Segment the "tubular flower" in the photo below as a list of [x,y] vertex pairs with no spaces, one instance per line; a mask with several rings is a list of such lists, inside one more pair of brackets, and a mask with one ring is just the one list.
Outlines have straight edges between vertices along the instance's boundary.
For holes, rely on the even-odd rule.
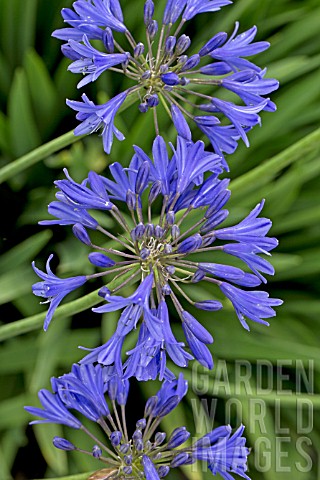
[[[101,128],[105,152],[110,153],[114,132],[119,141],[125,137],[114,127],[114,117],[126,98],[133,95],[139,102],[139,109],[143,114],[152,109],[156,134],[160,133],[157,115],[158,104],[163,105],[173,120],[175,115],[171,107],[176,107],[184,117],[193,120],[209,138],[216,153],[220,155],[232,153],[236,148],[240,137],[248,147],[247,131],[261,122],[259,114],[262,110],[272,111],[276,109],[275,104],[266,96],[279,87],[276,79],[264,79],[266,72],[246,58],[257,54],[269,48],[269,43],[264,41],[254,42],[257,31],[256,26],[239,34],[239,23],[236,21],[235,29],[229,38],[226,32],[215,33],[198,52],[192,48],[190,37],[182,32],[187,21],[202,13],[215,12],[232,3],[230,0],[210,0],[206,1],[182,0],[167,0],[160,27],[153,17],[155,8],[153,0],[147,0],[144,5],[143,14],[145,29],[145,41],[137,42],[126,27],[119,2],[109,2],[102,0],[77,0],[73,5],[73,9],[62,9],[62,17],[69,27],[54,31],[52,36],[67,42],[62,47],[63,54],[72,61],[68,69],[73,73],[84,75],[77,88],[96,80],[104,71],[108,70],[122,74],[131,80],[133,85],[103,105],[96,105],[83,93],[82,102],[67,101],[68,105],[78,112],[77,119],[81,122],[75,131],[76,135],[95,132]],[[233,93],[229,102],[217,98],[221,88]],[[211,86],[212,93],[203,93],[203,87]],[[120,32],[120,40],[114,40],[113,31]],[[100,47],[92,46],[92,40],[100,40]]]
[[[99,277],[112,279],[111,283],[105,283],[98,294],[105,302],[93,310],[98,313],[120,311],[117,329],[107,343],[90,351],[81,363],[99,362],[104,365],[115,366],[119,375],[124,371],[126,377],[134,376],[142,380],[173,377],[166,364],[167,357],[183,368],[194,357],[207,368],[213,368],[212,356],[206,346],[214,341],[211,333],[195,319],[196,308],[213,312],[222,308],[221,295],[231,301],[243,326],[247,328],[246,318],[255,322],[267,324],[267,319],[276,315],[273,307],[282,304],[281,300],[268,297],[266,292],[252,289],[267,281],[263,274],[274,275],[274,269],[262,255],[270,255],[270,251],[277,246],[277,239],[266,236],[272,224],[270,220],[260,216],[264,202],[257,205],[245,219],[233,226],[221,227],[229,212],[224,208],[229,199],[228,180],[219,178],[222,168],[222,159],[215,154],[206,152],[201,141],[195,143],[179,136],[170,159],[163,138],[157,135],[152,148],[153,158],[148,157],[139,147],[135,147],[135,152],[128,169],[115,162],[110,167],[110,178],[90,172],[87,179],[79,185],[66,173],[67,179],[55,181],[58,190],[54,207],[49,205],[49,212],[58,216],[60,220],[50,220],[41,223],[72,224],[75,236],[93,250],[88,255],[89,260],[100,271],[80,278],[82,282]],[[102,227],[98,222],[87,222],[88,215],[92,220],[97,209],[111,216],[117,226],[113,233]],[[175,312],[182,325],[188,346],[175,338],[167,307]],[[129,351],[123,364],[123,346],[125,337],[138,328],[137,344]],[[210,282],[213,299],[197,299],[197,289],[195,283]],[[59,289],[52,292],[60,299],[77,285],[59,280]],[[88,228],[102,235],[102,242],[91,243]],[[253,273],[228,264],[234,257]],[[134,293],[128,297],[124,295],[126,285],[136,286]],[[47,297],[48,293],[35,285],[35,293]],[[194,285],[191,296],[183,287]],[[77,212],[77,216],[70,215],[70,207]],[[224,254],[226,258],[226,264],[219,262]],[[112,240],[112,246],[108,247],[107,240]]]
[[[182,446],[190,438],[190,434],[184,426],[176,428],[167,439],[165,433],[157,430],[163,418],[176,408],[187,393],[188,385],[182,374],[174,381],[164,381],[159,391],[147,400],[143,415],[136,423],[136,428],[132,433],[128,431],[126,420],[126,408],[129,392],[129,382],[116,375],[113,369],[90,365],[73,365],[71,373],[52,379],[53,394],[47,390],[40,391],[38,395],[44,409],[33,407],[24,407],[30,414],[42,418],[29,423],[57,423],[81,430],[90,437],[92,444],[92,451],[82,450],[65,438],[53,437],[53,444],[56,448],[67,451],[78,451],[97,459],[98,474],[106,474],[106,478],[123,479],[142,478],[153,480],[165,477],[173,468],[194,463],[198,460],[206,463],[213,474],[218,473],[227,479],[233,479],[235,474],[250,480],[246,474],[249,449],[245,446],[246,440],[242,435],[245,427],[241,426],[232,434],[231,426],[221,426],[195,441],[190,446]],[[91,421],[97,423],[106,439],[101,441],[92,431],[69,411],[74,410]]]
[[50,255],[46,263],[47,274],[38,269],[33,262],[32,266],[35,272],[43,281],[33,285],[32,289],[34,294],[37,296],[43,297],[47,299],[45,303],[49,302],[50,306],[44,324],[44,330],[47,330],[55,310],[65,296],[85,283],[87,279],[85,276],[80,276],[61,279],[54,275],[50,267],[50,262],[53,256],[54,255]]

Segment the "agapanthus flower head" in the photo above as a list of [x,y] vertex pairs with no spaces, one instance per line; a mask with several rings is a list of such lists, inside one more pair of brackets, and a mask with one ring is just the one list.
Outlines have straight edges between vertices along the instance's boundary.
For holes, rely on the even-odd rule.
[[[183,426],[178,427],[167,437],[165,432],[157,431],[162,419],[176,408],[187,393],[188,385],[181,373],[177,379],[170,381],[164,381],[158,392],[147,400],[144,410],[137,419],[135,430],[130,432],[126,422],[126,404],[130,401],[129,382],[118,376],[113,368],[89,365],[74,365],[71,372],[60,377],[52,379],[52,392],[45,390],[39,391],[39,398],[43,408],[33,407],[25,407],[28,412],[40,418],[29,423],[56,423],[80,430],[89,436],[93,446],[90,451],[84,450],[63,437],[53,437],[53,444],[56,448],[66,451],[78,451],[97,459],[97,468],[101,469],[101,475],[105,473],[107,478],[114,479],[144,478],[148,480],[157,480],[166,476],[174,468],[195,463],[197,460],[206,463],[213,474],[219,473],[224,479],[234,479],[234,474],[250,480],[246,474],[249,449],[245,446],[246,440],[243,436],[244,427],[240,426],[233,434],[230,426],[221,426],[185,446],[190,437],[190,432]],[[91,430],[88,422],[84,426],[82,416],[98,424],[106,440],[98,439]]]
[[[261,122],[259,113],[263,110],[275,111],[275,104],[267,96],[279,87],[276,79],[265,79],[266,69],[263,70],[247,58],[266,50],[269,46],[268,42],[262,41],[254,42],[258,28],[254,27],[244,32],[238,33],[240,23],[236,22],[235,29],[229,38],[227,32],[219,32],[213,35],[199,51],[193,49],[190,37],[182,32],[189,20],[202,13],[215,12],[232,3],[228,0],[167,0],[160,27],[154,18],[155,6],[152,0],[140,3],[145,27],[145,40],[136,41],[125,25],[119,2],[114,3],[100,0],[78,0],[73,5],[73,9],[62,9],[63,20],[71,27],[55,30],[52,35],[67,42],[62,47],[63,54],[72,61],[69,69],[72,73],[84,75],[77,88],[94,81],[107,70],[122,74],[132,81],[132,86],[103,105],[96,105],[83,93],[82,102],[67,101],[68,105],[78,112],[77,119],[81,122],[75,131],[76,135],[91,133],[101,128],[105,152],[110,153],[114,133],[120,141],[125,137],[114,126],[115,115],[127,97],[134,96],[142,113],[153,110],[155,132],[160,133],[156,110],[161,106],[170,114],[181,136],[181,122],[176,122],[173,107],[177,108],[183,117],[190,119],[208,136],[215,152],[220,155],[233,153],[240,138],[248,145],[247,131]],[[233,92],[229,102],[218,98],[220,88]],[[123,39],[115,40],[113,31],[120,32]],[[100,47],[92,46],[92,40],[100,40]]]
[[[162,136],[156,136],[153,146],[151,159],[140,147],[135,147],[135,153],[127,169],[116,162],[109,167],[111,176],[107,177],[90,172],[87,179],[79,184],[66,173],[68,179],[55,181],[58,190],[53,209],[49,204],[49,212],[57,216],[60,220],[50,220],[43,223],[73,224],[74,235],[90,248],[89,260],[100,272],[81,277],[81,282],[99,277],[105,281],[112,280],[111,284],[105,283],[99,293],[103,305],[93,309],[96,313],[120,312],[117,328],[107,343],[90,351],[81,362],[94,362],[115,367],[119,375],[124,371],[126,377],[136,376],[140,380],[174,378],[166,363],[168,357],[180,367],[186,367],[193,356],[208,369],[213,367],[212,356],[207,346],[213,342],[213,336],[196,318],[197,309],[214,312],[222,308],[221,296],[231,302],[242,325],[248,329],[246,319],[267,325],[267,319],[276,315],[273,307],[282,304],[281,300],[269,297],[267,293],[256,289],[262,282],[266,282],[265,274],[273,275],[274,269],[264,256],[269,256],[271,250],[277,246],[277,239],[267,236],[272,224],[270,220],[260,216],[264,202],[259,203],[242,221],[233,226],[221,225],[229,215],[225,207],[229,199],[228,180],[219,178],[222,168],[222,158],[206,151],[201,140],[195,143],[179,136],[170,156]],[[97,209],[112,217],[117,226],[110,232],[97,223],[88,223],[87,216],[93,218]],[[211,298],[207,300],[197,298],[197,284],[201,282],[208,282],[212,288]],[[60,298],[75,286],[73,279],[58,280],[59,290],[54,291]],[[126,336],[137,329],[138,333],[137,344],[124,356]],[[173,318],[181,322],[186,344],[172,332]],[[49,296],[44,288],[51,279],[36,271],[45,280],[35,293]],[[89,229],[101,234],[102,241],[92,244]],[[242,262],[244,269],[229,264],[234,257]],[[125,296],[125,287],[130,286],[136,288],[131,295]],[[70,207],[78,212],[75,218],[69,214]],[[51,303],[50,318],[56,305]],[[107,240],[112,240],[112,246],[108,246]]]

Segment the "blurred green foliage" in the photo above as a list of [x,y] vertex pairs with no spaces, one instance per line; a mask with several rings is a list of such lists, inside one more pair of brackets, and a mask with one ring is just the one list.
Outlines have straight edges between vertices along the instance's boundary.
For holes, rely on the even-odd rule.
[[[250,333],[243,330],[229,304],[218,314],[196,313],[216,339],[212,349],[216,363],[215,369],[208,373],[193,363],[186,373],[191,387],[187,398],[162,426],[169,430],[184,423],[199,435],[206,427],[226,422],[231,402],[243,412],[239,417],[231,408],[230,421],[234,427],[241,421],[247,425],[248,444],[254,448],[250,457],[250,475],[253,480],[316,480],[319,460],[320,438],[319,410],[320,356],[318,336],[320,329],[320,151],[320,43],[319,36],[320,8],[318,0],[235,0],[234,4],[213,15],[202,15],[195,19],[192,30],[194,50],[217,31],[231,32],[235,21],[239,19],[242,31],[257,24],[259,39],[271,41],[271,48],[257,58],[257,64],[268,67],[268,76],[279,78],[282,88],[272,97],[279,107],[275,114],[262,113],[262,128],[250,132],[250,150],[241,145],[229,162],[232,176],[230,214],[233,221],[246,214],[262,197],[266,198],[265,214],[273,220],[272,234],[279,238],[280,244],[272,258],[277,274],[267,283],[270,294],[285,300],[269,328],[253,325]],[[126,142],[115,142],[111,156],[104,155],[98,135],[81,139],[69,147],[71,135],[46,153],[40,150],[38,161],[15,164],[16,159],[68,132],[76,125],[73,114],[65,105],[65,98],[78,99],[80,94],[76,89],[77,78],[66,70],[68,62],[61,55],[59,42],[50,36],[54,29],[62,26],[60,8],[71,5],[71,0],[0,0],[0,150],[0,179],[5,180],[0,189],[2,216],[0,243],[3,253],[0,262],[1,345],[0,356],[0,480],[59,477],[97,469],[96,462],[77,454],[56,451],[51,444],[53,435],[63,435],[63,427],[47,425],[28,427],[29,416],[23,409],[23,405],[36,405],[36,391],[49,385],[49,377],[69,371],[71,364],[82,357],[77,345],[94,346],[107,339],[113,331],[117,317],[108,315],[102,318],[102,323],[87,309],[94,304],[93,294],[77,301],[70,295],[67,305],[60,308],[48,332],[44,334],[41,327],[46,310],[31,293],[31,285],[37,280],[29,264],[35,259],[40,267],[53,251],[59,260],[58,275],[79,275],[87,270],[86,247],[75,240],[66,227],[46,229],[37,225],[38,220],[47,218],[47,205],[54,197],[53,180],[61,176],[62,167],[67,167],[75,180],[82,180],[91,168],[101,173],[113,161],[129,162],[133,143],[149,150],[155,132],[149,128],[150,116],[139,114],[135,106],[125,110],[116,123],[126,134]],[[121,79],[108,73],[87,89],[102,101],[121,87]],[[142,30],[142,0],[122,1],[128,23],[138,38]],[[211,477],[208,473],[184,469],[175,476],[198,480]],[[153,383],[135,385],[142,402],[157,387]],[[167,141],[174,139],[174,132],[164,115],[161,120]],[[299,429],[300,411],[305,425],[312,420],[312,428]],[[198,298],[210,298],[204,286]],[[67,437],[72,441],[79,432],[68,432]],[[157,1],[160,12],[165,1]],[[247,383],[239,381],[247,373]],[[83,449],[87,443],[81,438]]]

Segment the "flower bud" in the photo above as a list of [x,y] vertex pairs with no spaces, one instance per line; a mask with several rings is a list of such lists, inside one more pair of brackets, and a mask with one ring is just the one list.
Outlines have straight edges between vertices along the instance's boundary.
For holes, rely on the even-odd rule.
[[166,244],[164,247],[163,251],[165,254],[169,254],[172,253],[173,249],[171,245],[170,244]]
[[134,444],[137,451],[143,451],[144,447],[144,444],[142,440],[140,439],[138,439],[134,441]]
[[191,332],[195,335],[197,339],[201,341],[202,343],[209,344],[213,343],[213,338],[212,336],[205,327],[194,318],[189,312],[183,310],[182,315],[183,321],[184,321]]
[[179,135],[185,139],[191,141],[191,132],[188,124],[180,110],[177,106],[173,105],[171,107],[171,113],[174,125]]
[[151,0],[146,0],[144,7],[144,22],[147,27],[152,20],[152,19],[154,12],[154,2]]
[[116,262],[107,256],[101,253],[95,252],[88,254],[88,258],[91,263],[96,266],[101,267],[109,268],[115,265]]
[[127,191],[126,198],[126,202],[128,207],[130,211],[133,211],[135,209],[136,203],[136,198],[134,192],[133,193],[130,189]]
[[150,162],[146,161],[141,164],[141,165],[138,171],[135,184],[135,190],[136,194],[141,194],[144,190],[148,184],[149,178],[150,168],[149,163]]
[[195,302],[195,307],[202,310],[209,311],[216,311],[221,309],[222,308],[222,304],[220,302],[211,300],[209,300],[205,301]]
[[143,430],[146,426],[146,419],[144,418],[141,419],[136,422],[136,428],[140,430]]
[[204,237],[203,236],[203,241],[202,245],[204,248],[211,245],[215,240],[215,236],[212,234],[209,235]]
[[164,51],[166,56],[171,56],[175,47],[176,43],[176,37],[174,36],[168,36],[165,43],[165,49]]
[[148,203],[151,205],[155,200],[157,198],[161,191],[161,182],[159,181],[157,181],[151,186],[148,199]]
[[185,86],[189,84],[190,82],[190,80],[188,78],[184,77],[183,76],[180,80],[179,84],[182,86]]
[[83,243],[89,246],[91,246],[91,241],[89,236],[85,228],[85,227],[78,223],[74,224],[76,225],[73,225],[72,229],[74,236],[78,239]]
[[150,79],[151,75],[151,71],[150,70],[146,70],[141,76],[142,81],[143,80],[147,80]]
[[146,113],[147,112],[149,108],[146,102],[144,102],[140,104],[138,108],[140,109],[138,110],[142,113]]
[[73,444],[69,441],[63,438],[57,436],[53,438],[53,445],[57,448],[62,450],[69,451],[76,450],[76,448],[74,444]]
[[177,64],[182,68],[183,65],[187,62],[188,58],[188,56],[186,55],[183,55],[179,56],[177,60]]
[[169,284],[165,284],[162,288],[162,294],[165,295],[170,295],[172,293],[171,286],[170,288]]
[[180,230],[178,226],[177,225],[173,225],[171,229],[171,235],[174,241],[175,240],[180,236]]
[[174,430],[171,435],[168,442],[167,448],[169,449],[173,449],[181,445],[185,442],[187,441],[190,436],[190,434],[186,429],[185,427],[179,427]]
[[176,52],[179,56],[180,55],[188,49],[191,44],[191,42],[190,37],[184,34],[182,35],[181,35],[177,41],[176,48]]
[[150,250],[147,248],[142,248],[140,252],[140,256],[142,260],[146,260],[148,258],[150,254]]
[[170,471],[170,467],[169,466],[161,465],[158,469],[158,474],[160,478],[164,478],[169,472]]
[[144,417],[147,417],[153,413],[158,402],[158,397],[156,396],[151,396],[147,401],[145,406]]
[[202,244],[202,238],[200,234],[196,234],[194,235],[189,237],[182,241],[179,245],[177,251],[179,253],[190,253],[196,251]]
[[227,34],[224,32],[220,32],[213,37],[200,49],[199,53],[200,57],[207,55],[208,55],[214,50],[219,47],[225,42],[227,38]]
[[169,69],[168,65],[164,64],[163,63],[160,67],[160,73],[162,74],[167,73]]
[[184,65],[181,70],[182,72],[190,70],[194,68],[199,64],[200,60],[200,56],[197,54],[190,56],[189,58]]
[[145,48],[143,43],[139,42],[139,44],[138,42],[134,49],[134,58],[138,58],[139,56],[143,55],[144,51]]
[[166,220],[168,224],[169,225],[173,225],[175,221],[175,213],[173,211],[169,211],[166,215]]
[[159,103],[159,98],[157,94],[153,94],[148,97],[147,100],[146,100],[149,107],[149,108],[153,108],[157,106]]
[[223,210],[214,214],[210,217],[207,220],[201,227],[200,230],[201,233],[207,233],[211,231],[217,226],[221,224],[228,216],[229,213],[228,210]]
[[132,436],[132,438],[133,440],[142,439],[142,434],[141,430],[137,429],[138,430],[135,430]]
[[169,72],[161,75],[161,79],[166,85],[171,86],[178,85],[180,81],[180,79],[178,75],[176,73],[172,72]]
[[191,280],[192,283],[197,283],[202,280],[205,276],[205,273],[203,271],[199,270],[193,275],[193,276]]
[[126,443],[125,444],[121,444],[120,447],[120,452],[124,454],[126,454],[130,449],[130,444]]
[[100,458],[102,456],[102,452],[101,448],[97,445],[94,445],[92,449],[92,454],[94,458]]
[[171,265],[167,265],[169,266],[165,266],[167,267],[165,268],[167,272],[171,275],[173,275],[175,272],[175,267]]
[[111,445],[115,447],[119,445],[121,441],[122,437],[122,433],[119,431],[115,431],[111,433],[110,438]]
[[103,33],[102,37],[103,43],[106,49],[107,53],[111,54],[114,53],[114,41],[113,34],[111,28],[107,27]]
[[160,445],[164,441],[166,437],[166,433],[162,432],[157,432],[155,436],[155,444],[156,446]]
[[132,239],[134,242],[141,239],[144,235],[145,231],[145,227],[144,227],[143,223],[140,222],[131,232],[130,234]]
[[145,236],[148,237],[153,237],[155,232],[155,229],[153,224],[149,223],[147,225],[146,223],[145,230]]
[[186,463],[186,462],[189,458],[189,454],[185,452],[181,453],[178,453],[173,459],[170,464],[170,467],[173,468],[180,466]]
[[164,230],[160,225],[156,225],[155,230],[155,237],[159,239],[160,238],[162,237],[164,233]]
[[147,29],[149,35],[151,40],[153,40],[156,35],[158,31],[158,24],[156,20],[150,20],[152,21],[148,24]]

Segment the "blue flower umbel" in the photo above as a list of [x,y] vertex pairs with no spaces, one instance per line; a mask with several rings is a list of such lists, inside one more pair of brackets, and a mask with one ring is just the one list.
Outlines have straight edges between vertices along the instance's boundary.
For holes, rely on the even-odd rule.
[[[192,443],[188,442],[187,446],[183,446],[190,438],[190,434],[184,426],[176,428],[167,439],[165,433],[157,430],[163,418],[177,407],[187,392],[188,385],[182,374],[174,381],[164,381],[159,391],[147,400],[143,415],[136,423],[136,427],[132,434],[128,430],[126,420],[126,407],[129,391],[129,383],[116,375],[113,369],[101,368],[101,366],[85,365],[81,366],[74,364],[71,373],[52,379],[52,393],[47,390],[40,390],[39,398],[43,408],[25,407],[28,412],[40,418],[29,423],[55,423],[79,430],[90,437],[92,444],[92,451],[82,450],[65,438],[55,437],[52,442],[56,448],[67,451],[77,451],[96,458],[100,471],[101,478],[118,479],[136,479],[157,480],[166,476],[172,469],[180,466],[193,464],[198,460],[206,463],[213,474],[219,474],[226,480],[235,479],[234,474],[250,480],[246,474],[249,449],[245,446],[246,440],[243,436],[244,426],[240,426],[233,434],[230,426],[220,426]],[[98,424],[106,438],[103,442],[81,421],[81,415]]]
[[[91,172],[83,183],[76,183],[65,170],[67,178],[55,182],[58,189],[57,200],[49,204],[49,213],[59,219],[42,221],[46,225],[55,224],[72,225],[75,236],[93,250],[88,255],[89,261],[100,270],[85,277],[76,277],[84,281],[101,276],[105,283],[99,294],[105,303],[93,310],[98,313],[118,311],[120,315],[116,331],[106,344],[92,350],[82,361],[115,366],[120,375],[124,369],[126,377],[136,376],[139,380],[174,378],[166,364],[167,355],[180,367],[185,367],[193,357],[209,369],[214,365],[207,345],[213,342],[212,334],[194,318],[197,309],[213,312],[221,309],[223,296],[232,303],[242,325],[249,330],[247,319],[268,326],[267,319],[276,315],[273,307],[281,304],[282,300],[270,298],[266,292],[256,289],[262,282],[266,283],[265,275],[274,275],[274,269],[265,257],[277,246],[277,239],[267,236],[272,221],[260,216],[264,202],[257,205],[248,216],[234,226],[222,226],[229,212],[224,208],[229,199],[228,180],[219,178],[222,168],[222,158],[206,151],[201,140],[195,143],[179,136],[170,159],[166,144],[161,136],[157,136],[153,145],[153,158],[148,157],[142,149],[135,147],[135,152],[128,169],[116,162],[110,166],[110,178]],[[35,293],[60,299],[76,286],[73,279],[59,280],[58,286],[50,290],[52,281],[56,285],[57,280],[36,271],[44,281],[36,284]],[[114,228],[109,232],[95,220],[95,211],[104,212],[114,220]],[[135,329],[139,330],[136,346],[128,352],[123,365],[124,340]],[[189,349],[172,332],[173,319],[180,321]],[[197,284],[201,282],[210,285],[210,299],[198,298]],[[229,264],[234,259],[242,261],[244,269]],[[56,300],[50,307],[47,325],[57,304]],[[126,286],[136,289],[129,297],[125,295]],[[94,244],[89,235],[88,230],[96,231]]]
[[[125,25],[119,1],[91,0],[78,0],[72,4],[74,10],[66,8],[62,10],[63,19],[70,27],[54,31],[52,36],[68,42],[61,47],[64,55],[73,61],[68,69],[73,73],[84,75],[78,84],[80,88],[95,80],[107,70],[123,74],[132,81],[133,85],[103,105],[97,105],[83,93],[82,102],[67,100],[67,104],[77,112],[77,119],[81,122],[75,131],[76,135],[90,133],[101,129],[105,152],[110,153],[114,133],[120,141],[125,137],[114,126],[115,115],[128,96],[134,96],[139,104],[139,110],[144,113],[152,109],[156,134],[160,133],[157,116],[157,108],[160,103],[172,118],[172,106],[176,106],[185,117],[191,119],[208,136],[216,153],[220,155],[234,153],[240,137],[248,147],[247,131],[261,122],[259,114],[262,110],[275,111],[275,105],[267,96],[278,87],[278,81],[265,78],[266,71],[247,59],[267,49],[270,43],[263,41],[254,42],[257,31],[256,26],[240,34],[238,21],[230,37],[224,32],[215,33],[199,51],[192,48],[190,37],[185,33],[180,34],[189,20],[202,13],[216,12],[232,2],[228,0],[211,0],[205,1],[183,0],[167,0],[160,28],[154,17],[154,1],[147,0],[144,5],[145,40],[137,42]],[[220,88],[231,92],[230,101],[219,99]],[[100,50],[91,44],[93,40],[100,40]],[[113,32],[121,33],[120,39],[115,40]]]

